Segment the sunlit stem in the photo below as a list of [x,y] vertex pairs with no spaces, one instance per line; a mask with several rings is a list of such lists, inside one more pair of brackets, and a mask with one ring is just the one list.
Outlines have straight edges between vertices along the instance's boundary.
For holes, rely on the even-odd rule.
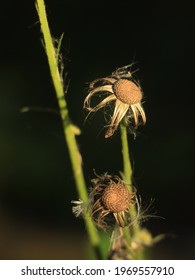
[[[44,40],[45,48],[48,60],[50,71],[56,94],[58,102],[64,133],[69,153],[75,181],[79,197],[85,202],[88,198],[87,190],[82,169],[82,159],[78,147],[76,140],[76,135],[74,127],[71,122],[69,115],[68,109],[64,94],[63,82],[60,73],[58,66],[59,49],[55,49],[50,31],[48,24],[45,8],[44,0],[36,0],[36,6],[40,22]],[[100,239],[98,234],[89,216],[86,215],[85,220],[87,229],[91,243],[97,254],[99,247],[100,243]]]

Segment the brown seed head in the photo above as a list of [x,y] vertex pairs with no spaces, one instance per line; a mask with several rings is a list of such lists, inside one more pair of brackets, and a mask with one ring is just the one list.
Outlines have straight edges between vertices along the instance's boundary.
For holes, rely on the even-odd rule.
[[121,80],[116,81],[113,86],[113,90],[116,97],[118,99],[122,102],[126,104],[132,105],[140,102],[142,98],[142,93],[140,88],[133,82],[125,79],[121,79]]
[[105,190],[102,197],[102,200],[106,208],[112,212],[116,213],[119,212],[124,211],[128,208],[131,201],[131,197],[130,193],[127,188],[127,187],[122,184],[110,184]]

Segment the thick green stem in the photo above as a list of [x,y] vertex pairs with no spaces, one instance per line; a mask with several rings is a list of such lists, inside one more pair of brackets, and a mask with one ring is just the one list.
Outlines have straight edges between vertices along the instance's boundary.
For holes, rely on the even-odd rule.
[[[79,196],[84,202],[87,201],[88,197],[87,190],[82,169],[82,160],[77,144],[76,139],[76,135],[74,127],[71,122],[68,111],[67,105],[64,94],[63,83],[59,70],[58,65],[58,56],[55,49],[49,28],[45,9],[45,5],[43,0],[37,0],[37,10],[40,21],[42,31],[45,45],[45,50],[47,55],[50,71],[56,94],[58,102],[61,117],[63,126],[64,133],[70,157],[71,162],[77,189]],[[92,244],[95,249],[99,248],[100,241],[99,236],[89,216],[86,214],[85,220],[88,233]]]

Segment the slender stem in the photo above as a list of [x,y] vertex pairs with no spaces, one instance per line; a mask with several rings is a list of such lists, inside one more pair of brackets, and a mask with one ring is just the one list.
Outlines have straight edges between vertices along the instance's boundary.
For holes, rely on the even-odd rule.
[[[131,193],[135,190],[133,190],[132,175],[133,173],[131,163],[129,150],[127,134],[127,125],[125,117],[120,124],[121,134],[122,149],[123,161],[123,178],[128,188]],[[136,222],[137,212],[136,207],[134,204],[131,204],[130,207],[130,216],[132,221],[135,221],[135,222],[133,222],[131,228],[132,236],[135,236],[140,230],[139,224],[140,223]],[[130,237],[128,235],[128,231],[124,231],[126,238],[130,239]]]
[[133,192],[132,175],[133,174],[132,169],[129,152],[128,142],[127,135],[126,124],[125,119],[123,119],[120,125],[121,133],[122,150],[123,160],[123,172],[124,180],[128,187],[130,192]]
[[[45,46],[45,50],[47,55],[50,71],[56,94],[63,126],[64,133],[69,153],[75,180],[76,185],[79,196],[83,201],[87,201],[88,197],[87,190],[82,169],[82,161],[76,141],[76,134],[73,126],[69,117],[67,105],[64,94],[63,83],[59,70],[58,65],[58,55],[56,54],[56,50],[54,46],[49,28],[45,9],[45,5],[43,0],[37,0],[36,3],[37,10],[41,25]],[[87,214],[85,220],[87,229],[92,245],[95,249],[99,248],[100,241],[99,236],[89,216]]]

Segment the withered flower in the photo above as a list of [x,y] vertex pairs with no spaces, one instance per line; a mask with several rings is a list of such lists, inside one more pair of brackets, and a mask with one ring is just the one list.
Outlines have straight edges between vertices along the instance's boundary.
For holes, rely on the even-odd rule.
[[[99,78],[93,81],[89,85],[89,92],[87,96],[84,101],[84,108],[90,112],[95,112],[104,107],[111,104],[114,104],[114,109],[112,117],[110,122],[108,125],[108,130],[106,131],[105,138],[112,136],[120,123],[124,116],[126,116],[128,121],[135,130],[138,126],[138,125],[146,123],[146,118],[144,110],[141,103],[143,95],[140,85],[134,80],[129,69],[132,65],[128,65],[123,67],[119,68],[115,71],[110,76],[103,78]],[[93,96],[98,94],[100,96],[107,96],[95,106],[91,106],[91,100]]]
[[130,214],[130,205],[137,202],[135,192],[130,193],[127,187],[123,181],[117,176],[112,176],[107,174],[100,176],[96,174],[97,178],[91,180],[93,187],[89,195],[89,200],[86,204],[79,201],[71,201],[77,205],[73,207],[73,211],[76,216],[79,216],[83,211],[87,210],[95,223],[99,227],[105,231],[112,229],[117,225],[122,228],[131,225],[133,221],[131,221]]

